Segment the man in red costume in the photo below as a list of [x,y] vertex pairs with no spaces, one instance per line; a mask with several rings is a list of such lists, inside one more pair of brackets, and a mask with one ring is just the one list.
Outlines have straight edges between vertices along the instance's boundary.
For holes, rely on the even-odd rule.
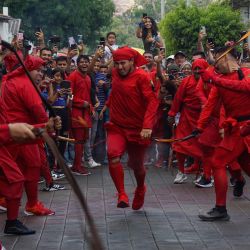
[[[181,113],[180,120],[176,130],[175,138],[182,138],[190,134],[196,127],[197,121],[199,117],[201,110],[201,104],[197,94],[196,88],[200,77],[199,72],[201,69],[205,69],[209,66],[205,60],[198,60],[193,62],[192,67],[193,73],[191,76],[184,78],[178,89],[174,99],[173,103],[169,112],[168,113],[169,117],[168,118],[170,123],[173,123],[175,115],[179,112]],[[195,160],[195,165],[198,166],[202,156],[201,144],[199,143],[197,138],[194,138],[187,141],[181,142],[177,142],[173,144],[173,149],[176,153],[176,157],[178,161],[178,166],[179,170],[173,183],[179,184],[184,182],[187,178],[184,172],[184,166],[185,160],[187,156],[192,156]]]
[[[209,121],[203,134],[197,139],[202,146],[202,160],[203,174],[199,179],[195,181],[195,185],[199,187],[212,187],[213,185],[211,177],[212,169],[211,171],[212,165],[211,160],[215,147],[217,146],[221,139],[219,132],[219,122],[221,105],[217,105],[219,106],[214,110],[212,115],[210,117]],[[204,107],[206,103],[212,86],[202,80],[201,76],[196,88],[198,97],[199,97],[202,107]],[[209,70],[213,70],[213,67],[210,67]],[[203,59],[196,59],[199,60],[205,60]]]
[[114,68],[112,71],[112,90],[106,105],[110,108],[110,122],[106,124],[107,134],[107,141],[109,164],[109,171],[118,192],[118,200],[117,207],[124,208],[129,206],[129,200],[124,188],[124,174],[123,167],[120,161],[121,157],[126,150],[129,156],[128,165],[133,169],[137,184],[137,186],[132,206],[133,210],[138,210],[143,206],[146,187],[144,183],[145,179],[145,169],[143,163],[145,151],[147,147],[150,143],[150,139],[158,106],[158,100],[152,88],[148,74],[141,69],[137,68],[148,62],[136,51],[128,47],[122,47],[113,52]]
[[[70,74],[67,80],[71,81],[71,87],[73,96],[71,117],[72,121],[72,129],[71,127],[73,138],[82,142],[75,145],[75,157],[72,169],[71,169],[74,174],[81,175],[88,175],[90,174],[86,167],[82,165],[82,159],[84,147],[84,142],[87,138],[89,133],[88,130],[91,126],[91,79],[87,74],[88,72],[89,60],[88,56],[84,55],[80,55],[77,59],[77,70]],[[83,123],[78,120],[82,119]]]
[[[218,102],[211,114],[210,113],[208,117],[204,117],[204,113],[201,118],[198,122],[200,129],[202,126],[202,135],[199,136],[198,140],[202,146],[202,159],[203,175],[195,183],[196,186],[201,187],[212,187],[213,185],[211,176],[212,172],[212,158],[214,153],[214,149],[219,145],[222,139],[221,133],[223,132],[220,126],[223,122],[225,118],[224,117],[224,109],[221,102]],[[197,87],[197,93],[200,99],[202,107],[206,105],[212,86],[212,85],[206,82],[200,77]],[[240,170],[240,167],[237,161],[235,161],[230,163],[229,171],[234,181],[234,171]],[[207,69],[210,73],[214,71],[214,67],[210,67]],[[199,60],[205,60],[203,59],[196,59]]]
[[[22,123],[17,124],[4,124],[0,125],[0,140],[1,144],[0,149],[0,195],[5,198],[7,213],[7,218],[4,233],[8,234],[25,235],[29,234],[33,234],[36,232],[27,228],[22,222],[17,219],[19,210],[20,203],[23,191],[24,177],[22,173],[12,157],[4,145],[16,142],[22,142],[28,139],[35,139],[35,136],[32,131],[33,126]],[[1,116],[1,122],[5,122],[4,121]]]
[[[212,87],[207,103],[204,108],[198,124],[198,129],[202,131],[205,123],[203,119],[210,116],[216,105],[221,102],[225,109],[225,120],[223,124],[224,130],[224,137],[219,146],[215,150],[212,161],[212,168],[214,175],[215,184],[216,202],[215,207],[205,214],[200,214],[199,216],[203,221],[226,220],[230,220],[226,207],[227,181],[226,166],[237,159],[245,172],[250,176],[249,160],[250,162],[250,136],[248,135],[242,137],[240,133],[242,129],[250,119],[250,112],[248,107],[250,107],[250,82],[249,78],[250,74],[250,70],[246,68],[240,68],[236,59],[236,54],[234,50],[220,58],[219,57],[229,48],[223,47],[216,51],[216,55],[215,72],[203,71],[201,74],[203,81],[212,83],[216,86]],[[234,190],[238,195],[242,194],[245,181],[241,174],[240,170],[234,172],[234,177],[237,179]]]
[[[48,118],[39,96],[24,71],[21,67],[17,67],[16,69],[10,72],[4,77],[1,88],[1,108],[7,123],[25,122],[32,125],[35,124],[47,123]],[[27,203],[25,209],[25,214],[30,215],[53,215],[55,212],[47,208],[40,202],[38,200],[38,182],[40,175],[40,171],[41,165],[38,145],[23,145],[22,147],[15,145],[11,146],[8,146],[8,150],[11,154],[20,168],[25,178],[24,186],[27,196]],[[41,71],[44,64],[43,60],[37,57],[28,56],[25,61],[25,64],[31,75],[31,76],[35,81],[42,77]]]

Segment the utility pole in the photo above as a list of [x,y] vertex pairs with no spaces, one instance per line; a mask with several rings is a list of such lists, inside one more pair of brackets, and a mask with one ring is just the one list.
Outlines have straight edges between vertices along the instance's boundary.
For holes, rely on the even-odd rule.
[[165,0],[161,0],[161,19],[163,19],[165,15]]

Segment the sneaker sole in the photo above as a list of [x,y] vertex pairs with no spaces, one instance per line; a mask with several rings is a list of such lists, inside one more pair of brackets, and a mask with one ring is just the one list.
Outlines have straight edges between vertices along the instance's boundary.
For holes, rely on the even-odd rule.
[[52,188],[48,190],[42,190],[40,191],[47,192],[51,192],[56,191],[65,190],[65,188],[61,188],[55,189],[57,188]]
[[129,207],[129,204],[124,201],[122,201],[117,204],[117,208],[125,208]]
[[58,178],[53,177],[51,178],[55,181],[56,180],[59,180],[65,178],[65,176],[61,177],[56,177]]
[[174,181],[174,184],[181,184],[186,182],[187,178],[184,179],[180,181]]
[[216,221],[229,221],[230,220],[230,216],[228,214],[227,217],[215,218],[204,217],[203,215],[199,215],[199,218],[203,221],[211,221],[209,222]]
[[[29,232],[23,233],[13,233],[9,232],[8,234],[8,232],[4,232],[4,234],[9,235],[20,235],[18,236],[25,235],[31,235],[36,233],[36,231],[34,230]],[[0,249],[3,250],[7,250],[4,248]]]
[[7,211],[7,208],[2,206],[0,206],[0,210],[3,211]]
[[92,173],[80,174],[82,173],[73,172],[72,170],[72,174],[79,176],[87,176],[91,174]]
[[55,215],[55,212],[49,214],[43,215],[37,215],[31,212],[29,212],[25,210],[24,213],[26,216],[50,216]]
[[198,188],[209,188],[214,186],[211,184],[207,185],[203,185],[201,184],[195,183],[195,186]]

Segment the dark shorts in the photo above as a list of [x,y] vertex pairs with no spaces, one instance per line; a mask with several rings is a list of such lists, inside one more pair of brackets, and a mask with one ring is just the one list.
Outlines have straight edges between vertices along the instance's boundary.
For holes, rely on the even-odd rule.
[[62,127],[61,132],[64,132],[69,130],[69,113],[68,108],[53,108],[56,114],[56,115],[60,117],[62,121]]

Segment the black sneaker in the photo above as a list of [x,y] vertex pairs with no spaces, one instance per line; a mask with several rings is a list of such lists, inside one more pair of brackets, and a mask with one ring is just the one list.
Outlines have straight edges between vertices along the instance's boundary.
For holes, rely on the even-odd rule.
[[210,179],[206,179],[204,175],[202,175],[200,179],[196,182],[195,181],[195,185],[198,187],[205,188],[213,187],[213,182],[211,181],[211,177]]
[[208,212],[204,214],[199,214],[199,218],[203,221],[228,221],[230,220],[230,216],[227,214],[227,210],[223,211],[224,212],[220,211],[216,206],[215,208],[213,208]]
[[31,230],[26,227],[21,221],[17,220],[6,220],[6,223],[4,231],[5,234],[20,235],[26,235],[35,234],[36,232],[35,230]]
[[235,184],[233,191],[233,195],[236,197],[241,197],[243,193],[243,187],[244,187],[246,183],[245,179],[241,180],[243,181],[236,181]]

